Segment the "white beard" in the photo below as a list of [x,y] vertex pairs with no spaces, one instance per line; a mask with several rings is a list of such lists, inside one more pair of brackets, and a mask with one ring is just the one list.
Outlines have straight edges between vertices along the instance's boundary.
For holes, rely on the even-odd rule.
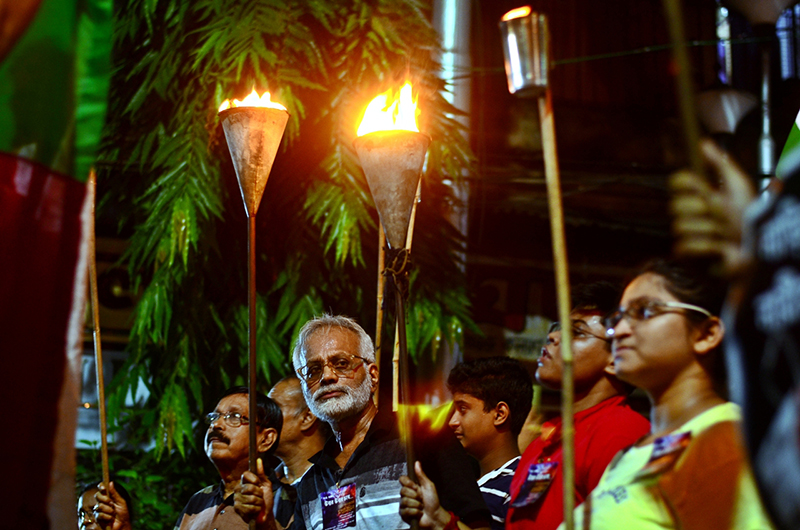
[[[361,385],[356,388],[340,384],[331,384],[317,388],[313,393],[303,385],[303,394],[310,409],[315,416],[328,423],[338,423],[358,413],[366,408],[372,397],[372,384],[369,378],[365,377]],[[331,391],[341,391],[345,395],[318,401],[317,398],[323,394]]]

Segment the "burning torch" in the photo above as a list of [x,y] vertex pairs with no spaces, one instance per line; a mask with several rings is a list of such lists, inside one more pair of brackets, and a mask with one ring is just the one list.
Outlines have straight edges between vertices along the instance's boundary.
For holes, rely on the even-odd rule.
[[[354,145],[366,177],[386,237],[385,262],[383,272],[394,288],[395,306],[399,347],[399,374],[400,400],[406,405],[410,404],[410,396],[405,316],[405,303],[408,292],[408,274],[410,270],[409,226],[426,153],[430,140],[428,136],[419,132],[415,121],[418,113],[416,103],[412,97],[412,86],[407,82],[401,89],[397,100],[389,102],[389,92],[375,98],[367,107],[358,131]],[[408,476],[416,481],[414,470],[414,455],[409,414],[400,413],[407,457]]]
[[[249,346],[249,380],[248,385],[250,414],[253,419],[257,413],[256,386],[256,289],[255,279],[256,259],[256,215],[289,115],[284,106],[270,100],[269,91],[260,96],[254,91],[243,100],[224,101],[219,110],[219,115],[232,159],[249,223],[248,228],[248,294],[249,316],[248,330]],[[249,471],[256,473],[256,421],[249,421]]]

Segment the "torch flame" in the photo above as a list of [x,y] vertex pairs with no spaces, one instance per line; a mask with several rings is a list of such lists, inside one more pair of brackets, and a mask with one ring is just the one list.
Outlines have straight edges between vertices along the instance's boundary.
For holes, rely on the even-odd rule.
[[420,404],[413,405],[400,403],[397,411],[399,422],[399,429],[403,437],[407,436],[406,430],[408,425],[407,421],[412,424],[417,422],[421,425],[426,425],[431,432],[436,432],[443,428],[447,423],[451,414],[452,400],[440,405]]
[[522,7],[513,9],[509,11],[502,17],[501,21],[506,21],[511,20],[516,18],[520,18],[528,16],[531,12],[531,6],[524,6]]
[[221,112],[229,108],[244,107],[264,107],[282,110],[288,110],[284,106],[279,103],[270,100],[270,92],[265,92],[260,98],[254,88],[253,91],[241,101],[234,99],[232,103],[227,99],[220,105],[218,112]]
[[388,104],[388,99],[391,94],[391,90],[379,95],[370,102],[366,109],[362,120],[357,132],[357,136],[362,136],[373,132],[387,130],[403,130],[419,132],[416,122],[418,113],[416,100],[412,99],[412,87],[410,83],[406,83],[400,90],[399,98]]

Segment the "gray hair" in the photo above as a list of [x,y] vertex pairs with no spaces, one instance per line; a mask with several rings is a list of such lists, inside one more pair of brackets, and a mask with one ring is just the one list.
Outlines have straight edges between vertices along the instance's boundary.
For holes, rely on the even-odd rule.
[[328,331],[333,328],[338,328],[348,330],[356,334],[358,338],[358,356],[372,363],[375,363],[375,349],[371,338],[359,324],[353,319],[345,316],[327,314],[327,313],[310,320],[302,327],[295,342],[292,354],[292,360],[295,370],[299,369],[302,365],[302,359],[305,359],[307,351],[307,344],[310,337],[319,330]]

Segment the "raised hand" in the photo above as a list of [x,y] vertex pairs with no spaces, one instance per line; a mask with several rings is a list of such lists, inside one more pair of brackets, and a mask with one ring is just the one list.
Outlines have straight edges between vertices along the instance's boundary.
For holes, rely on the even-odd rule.
[[[260,457],[257,461],[257,474],[248,471],[244,472],[240,483],[236,488],[234,494],[234,508],[246,523],[254,519],[260,527],[266,524],[266,529],[274,526],[274,520],[272,516],[273,498],[272,486],[264,471],[263,463]],[[271,521],[273,525],[267,524]]]
[[130,513],[127,504],[120,494],[116,491],[113,481],[110,481],[107,490],[104,483],[98,485],[99,492],[96,495],[97,504],[94,509],[95,519],[98,525],[105,530],[131,530]]
[[400,515],[403,520],[409,524],[412,519],[417,519],[421,528],[440,530],[444,528],[450,520],[451,514],[441,507],[435,485],[425,474],[422,469],[421,464],[417,461],[414,466],[419,483],[416,483],[406,476],[400,478],[401,486]]
[[745,209],[756,198],[753,186],[747,174],[723,151],[710,140],[702,140],[700,147],[702,156],[710,169],[712,177],[719,180],[719,187],[713,187],[707,179],[689,170],[682,170],[671,175],[669,182],[672,193],[670,208],[673,215],[673,231],[676,238],[675,250],[679,255],[688,256],[716,257],[721,259],[724,275],[734,276],[745,270],[751,258],[741,244],[743,218]]

